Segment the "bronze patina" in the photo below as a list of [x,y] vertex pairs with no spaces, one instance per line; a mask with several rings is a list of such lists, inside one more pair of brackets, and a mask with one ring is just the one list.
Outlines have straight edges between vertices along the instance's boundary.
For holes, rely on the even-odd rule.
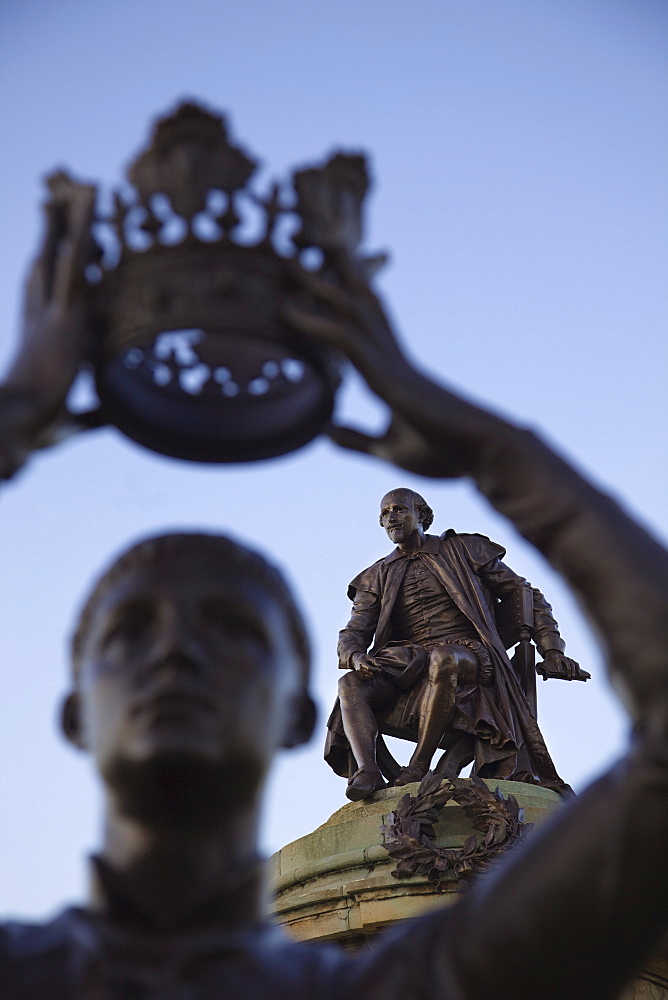
[[[351,620],[338,637],[339,666],[347,671],[339,681],[339,697],[329,721],[325,758],[337,773],[348,777],[347,797],[358,801],[386,785],[375,755],[380,720],[393,719],[393,732],[405,730],[418,743],[408,764],[393,777],[395,786],[422,780],[429,769],[436,750],[443,745],[447,751],[440,767],[445,776],[456,777],[463,766],[474,760],[474,773],[482,777],[538,782],[561,791],[568,788],[558,776],[498,630],[495,614],[496,604],[524,590],[528,583],[501,560],[506,550],[484,536],[447,531],[441,536],[426,533],[433,521],[433,511],[420,495],[409,489],[395,489],[381,499],[380,523],[395,546],[391,553],[357,575],[348,588],[353,604]],[[540,591],[531,587],[532,625],[530,632],[544,658],[542,669],[546,676],[585,679],[589,675],[568,657],[551,608]]]
[[[55,309],[70,296],[69,279],[81,283],[80,305],[86,304],[86,323],[62,358],[50,347],[51,372],[39,362],[30,374],[39,395],[53,397],[34,433],[41,445],[65,433],[110,424],[149,449],[178,458],[200,462],[244,462],[278,456],[307,444],[328,425],[340,379],[340,355],[287,323],[282,311],[288,302],[299,306],[308,295],[298,277],[303,261],[329,280],[339,280],[328,258],[330,248],[344,245],[369,273],[381,266],[385,258],[362,256],[363,206],[370,182],[364,156],[337,151],[322,163],[293,171],[288,183],[255,184],[258,162],[231,139],[225,117],[189,101],[155,122],[150,142],[128,167],[126,185],[114,193],[112,209],[101,211],[95,186],[79,184],[62,171],[50,176],[45,255],[34,274],[30,292],[31,308],[48,301]],[[61,387],[81,368],[92,368],[100,403],[95,411],[70,414]],[[25,407],[30,405],[20,393],[5,400],[17,420],[29,419]],[[75,223],[79,235],[71,264],[65,264]],[[20,350],[24,360],[33,350],[27,329]],[[22,459],[17,454],[0,473],[7,477]],[[60,276],[55,271],[56,258],[61,259]]]
[[[264,918],[262,868],[257,859],[257,832],[267,770],[277,749],[306,741],[314,721],[306,684],[307,644],[294,603],[281,579],[260,556],[219,537],[178,535],[149,540],[132,549],[104,576],[83,613],[75,647],[73,688],[62,715],[66,736],[93,757],[104,790],[105,828],[89,901],[42,925],[14,923],[0,929],[0,993],[13,1000],[140,1000],[262,998],[502,1000],[614,1000],[668,931],[668,665],[665,624],[668,619],[668,554],[650,535],[540,440],[433,381],[408,362],[358,260],[342,248],[333,252],[340,285],[304,271],[299,278],[314,305],[289,304],[282,311],[286,323],[347,357],[393,414],[389,428],[377,438],[344,427],[331,431],[336,442],[432,478],[470,477],[489,501],[561,572],[602,637],[609,673],[633,720],[632,742],[622,761],[562,810],[489,878],[481,878],[459,903],[401,926],[373,951],[355,957],[331,947],[293,944]],[[0,455],[8,475],[35,449],[67,429],[62,409],[88,326],[83,271],[90,249],[91,190],[69,186],[51,207],[51,236],[32,274],[22,345],[0,399]]]

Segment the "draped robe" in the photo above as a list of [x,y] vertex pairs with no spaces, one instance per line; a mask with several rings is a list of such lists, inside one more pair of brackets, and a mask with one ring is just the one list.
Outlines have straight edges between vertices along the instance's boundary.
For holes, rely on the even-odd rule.
[[[561,790],[566,788],[555,767],[498,632],[494,615],[494,604],[527,582],[501,561],[506,550],[483,535],[457,533],[450,529],[441,536],[426,535],[424,544],[415,554],[435,577],[475,629],[479,641],[491,662],[491,682],[457,686],[455,708],[448,728],[471,734],[474,741],[474,770],[477,775],[540,783]],[[354,603],[351,621],[340,633],[338,650],[341,669],[351,668],[354,652],[366,652],[373,641],[370,654],[380,659],[388,656],[388,673],[397,685],[397,699],[407,688],[410,693],[405,699],[402,723],[416,730],[420,703],[425,691],[428,656],[416,646],[414,656],[404,656],[406,666],[403,674],[390,667],[390,661],[396,658],[396,645],[406,638],[393,633],[393,611],[408,565],[408,557],[398,548],[356,576],[347,593]],[[345,733],[338,698],[328,722],[325,759],[337,774],[348,777],[356,767]],[[534,602],[533,638],[542,654],[550,649],[565,650],[551,608],[540,591],[532,587]]]

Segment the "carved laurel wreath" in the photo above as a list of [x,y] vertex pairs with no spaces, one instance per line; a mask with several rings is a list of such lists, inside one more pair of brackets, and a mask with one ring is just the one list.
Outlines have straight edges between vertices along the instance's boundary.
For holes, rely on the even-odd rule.
[[[428,880],[438,886],[449,870],[458,876],[471,876],[485,870],[492,861],[520,841],[534,825],[524,823],[524,812],[512,794],[505,798],[497,788],[493,793],[480,778],[473,776],[469,779],[449,779],[429,771],[421,781],[416,797],[405,794],[382,828],[385,838],[384,848],[398,863],[392,874],[396,878],[427,874]],[[434,844],[434,825],[445,804],[451,800],[457,802],[472,821],[473,828],[483,834],[481,840],[474,834],[468,837],[460,849],[441,848]]]

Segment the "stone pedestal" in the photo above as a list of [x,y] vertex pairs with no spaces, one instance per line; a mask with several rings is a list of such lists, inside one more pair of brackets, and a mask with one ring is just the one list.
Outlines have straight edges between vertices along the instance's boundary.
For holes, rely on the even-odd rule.
[[[347,804],[333,814],[327,822],[310,834],[286,846],[271,858],[273,883],[275,888],[274,917],[298,940],[333,940],[350,945],[360,944],[384,927],[453,901],[462,886],[453,875],[437,889],[424,875],[397,879],[391,873],[396,864],[383,847],[382,823],[406,791],[415,796],[418,787],[416,783],[400,789],[390,788],[379,791],[366,800]],[[528,784],[498,780],[486,782],[492,790],[498,787],[504,796],[514,795],[525,814],[525,822],[538,824],[559,807],[562,801],[556,792]],[[459,804],[448,802],[442,811],[436,830],[436,844],[443,847],[460,848],[473,831],[470,821]]]
[[[312,833],[287,845],[271,858],[271,873],[275,890],[274,917],[295,938],[302,941],[332,941],[351,948],[364,946],[382,929],[399,921],[454,902],[463,885],[455,876],[449,876],[438,890],[424,875],[398,879],[391,874],[396,863],[383,848],[382,824],[406,791],[416,795],[418,784],[399,789],[384,789],[364,801],[345,805]],[[498,787],[504,796],[513,795],[524,810],[525,822],[538,825],[559,807],[563,801],[555,792],[535,786],[506,781],[487,781],[492,790]],[[662,949],[624,994],[621,1000],[668,1000],[668,949]],[[443,847],[460,848],[473,831],[470,821],[460,806],[450,801],[444,808],[436,828],[436,843]]]

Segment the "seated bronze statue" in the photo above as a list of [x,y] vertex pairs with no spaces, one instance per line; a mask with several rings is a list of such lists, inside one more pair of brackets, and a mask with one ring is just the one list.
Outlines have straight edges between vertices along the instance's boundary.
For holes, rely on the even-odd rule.
[[[343,428],[332,433],[337,441],[430,477],[470,476],[493,505],[562,572],[603,638],[610,674],[634,721],[632,743],[624,759],[476,884],[454,905],[406,923],[365,954],[353,955],[331,946],[299,945],[266,922],[262,866],[257,857],[257,830],[267,772],[277,750],[306,741],[314,720],[307,684],[308,647],[299,615],[284,583],[260,556],[222,538],[178,535],[148,540],[131,549],[105,573],[85,606],[75,638],[72,689],[62,714],[66,736],[94,759],[104,790],[104,840],[93,867],[90,899],[41,926],[14,922],[0,929],[0,995],[11,1000],[138,1000],[254,998],[494,1000],[614,1000],[668,930],[668,664],[664,626],[668,618],[668,555],[616,502],[599,492],[537,438],[438,385],[416,370],[399,349],[380,304],[353,260],[338,261],[347,283],[334,290],[311,273],[301,277],[321,308],[289,311],[285,319],[342,350],[393,412],[391,427],[378,439]],[[0,404],[2,458],[8,475],[55,428],[66,385],[53,381],[48,352],[76,353],[86,318],[73,276],[85,212],[72,214],[37,266],[59,280],[31,283],[30,334]]]
[[[417,745],[409,763],[392,778],[395,786],[422,780],[439,746],[447,749],[438,771],[453,778],[471,760],[478,776],[539,783],[563,792],[570,790],[557,774],[531,710],[530,702],[509,660],[497,626],[495,608],[500,599],[511,598],[528,584],[501,561],[505,550],[484,536],[447,531],[440,537],[426,533],[433,521],[433,511],[419,494],[407,489],[396,489],[381,499],[380,522],[396,548],[353,579],[348,592],[354,603],[351,619],[338,638],[339,667],[348,671],[339,681],[339,697],[329,720],[325,758],[337,773],[349,777],[346,796],[357,801],[386,785],[376,755],[379,726],[389,715],[394,726],[415,734]],[[554,677],[587,679],[577,663],[564,656],[564,645],[550,606],[538,589],[531,588],[532,636],[545,659],[544,672]]]

